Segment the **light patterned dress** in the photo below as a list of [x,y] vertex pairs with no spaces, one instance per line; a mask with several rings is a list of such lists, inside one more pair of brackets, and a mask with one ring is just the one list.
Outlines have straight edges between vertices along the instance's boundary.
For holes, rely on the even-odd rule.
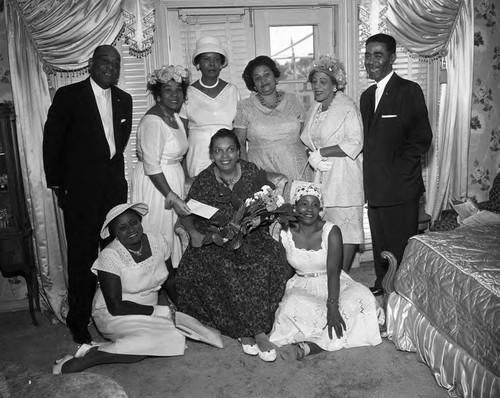
[[215,98],[210,97],[198,89],[192,86],[188,87],[186,102],[179,113],[182,118],[188,120],[188,132],[189,148],[186,158],[187,173],[191,177],[195,177],[203,170],[211,164],[211,160],[209,154],[209,145],[211,137],[221,128],[232,129],[237,106],[240,96],[237,87],[230,83],[228,83]]
[[[288,261],[296,269],[296,274],[287,283],[286,290],[275,316],[275,321],[269,337],[271,342],[279,346],[305,341],[315,343],[323,349],[329,351],[334,351],[343,348],[376,345],[381,343],[377,314],[376,300],[368,288],[352,280],[349,275],[342,271],[340,277],[339,309],[347,328],[342,338],[337,338],[333,329],[333,340],[328,337],[326,302],[328,295],[328,283],[326,271],[326,262],[328,246],[328,237],[333,224],[327,221],[323,228],[321,250],[308,250],[295,248],[291,230],[281,230],[281,237]],[[298,276],[317,272],[318,276]]]
[[161,233],[165,238],[172,251],[172,264],[175,269],[178,265],[183,254],[182,245],[179,236],[174,233],[174,226],[178,218],[177,214],[174,209],[169,210],[165,209],[165,199],[163,195],[154,185],[149,176],[154,174],[163,173],[170,187],[179,197],[184,198],[184,190],[185,176],[181,161],[188,148],[188,143],[182,122],[176,113],[175,116],[179,129],[174,129],[167,125],[160,116],[146,114],[141,120],[137,132],[137,151],[138,161],[134,169],[131,185],[131,198],[133,203],[142,202],[148,204],[149,212],[141,219],[145,231]]
[[305,113],[303,106],[298,96],[285,92],[282,100],[275,109],[268,108],[261,104],[256,95],[252,94],[250,98],[240,101],[233,127],[247,130],[248,153],[248,160],[266,171],[281,173],[287,176],[289,181],[296,180],[308,180],[312,177],[310,168],[307,164],[307,157],[304,144],[300,140],[301,125],[304,121]]
[[[120,354],[162,356],[170,356],[183,355],[185,347],[185,337],[175,327],[171,319],[164,317],[155,317],[147,315],[134,315],[114,316],[109,313],[101,289],[98,287],[93,300],[92,314],[95,325],[101,334],[111,342],[100,343],[98,350],[106,352]],[[158,305],[158,292],[168,276],[168,272],[165,262],[171,253],[167,243],[160,234],[147,234],[153,256],[137,264],[126,248],[117,240],[112,241],[99,255],[91,269],[93,273],[97,275],[97,271],[104,271],[119,276],[121,280],[122,290],[122,299],[145,305]]]

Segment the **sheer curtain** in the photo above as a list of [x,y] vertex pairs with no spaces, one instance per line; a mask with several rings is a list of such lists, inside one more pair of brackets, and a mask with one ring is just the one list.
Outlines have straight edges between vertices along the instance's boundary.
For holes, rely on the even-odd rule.
[[110,44],[116,39],[122,28],[121,0],[60,1],[46,0],[5,0],[5,9],[12,87],[17,120],[16,121],[20,155],[27,201],[34,232],[34,244],[42,290],[41,294],[47,309],[51,310],[58,320],[64,321],[67,308],[66,302],[65,251],[61,219],[52,193],[46,186],[43,167],[42,150],[43,128],[51,101],[46,71],[52,70],[67,71],[81,71],[86,68],[87,63],[95,47],[101,44]]
[[441,90],[438,129],[434,132],[433,149],[429,163],[429,180],[427,190],[427,211],[431,212],[432,218],[436,219],[441,211],[447,204],[450,197],[466,195],[467,185],[467,161],[470,124],[473,60],[473,0],[407,0],[403,2],[396,0],[388,0],[387,24],[389,29],[397,38],[398,42],[414,55],[428,59],[444,58],[443,64],[447,65],[447,80],[442,81]]

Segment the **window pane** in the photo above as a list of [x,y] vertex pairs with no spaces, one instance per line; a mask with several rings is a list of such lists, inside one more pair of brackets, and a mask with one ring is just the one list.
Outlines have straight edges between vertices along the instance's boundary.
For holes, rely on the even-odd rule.
[[270,41],[271,57],[277,64],[280,71],[280,90],[297,94],[302,98],[306,110],[311,104],[313,99],[311,91],[307,83],[308,72],[312,61],[314,58],[314,25],[308,25],[306,26],[272,26],[269,28],[270,32]]

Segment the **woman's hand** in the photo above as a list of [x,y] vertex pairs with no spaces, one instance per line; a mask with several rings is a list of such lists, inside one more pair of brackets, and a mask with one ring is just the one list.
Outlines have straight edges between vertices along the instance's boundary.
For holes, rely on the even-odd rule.
[[189,232],[190,236],[190,242],[192,247],[198,248],[202,246],[202,243],[204,239],[205,235],[204,235],[196,230],[193,230]]
[[171,191],[167,194],[167,195],[165,199],[165,209],[169,210],[173,208],[176,213],[181,217],[183,217],[191,214],[191,210],[190,209],[187,205],[175,192]]
[[330,339],[333,339],[332,329],[334,329],[337,337],[340,339],[343,335],[343,330],[346,330],[346,325],[339,311],[338,305],[327,305],[327,320],[328,334]]

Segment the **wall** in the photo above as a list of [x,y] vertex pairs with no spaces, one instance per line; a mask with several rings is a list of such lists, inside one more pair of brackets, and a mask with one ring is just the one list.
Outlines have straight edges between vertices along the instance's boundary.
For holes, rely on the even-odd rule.
[[492,181],[500,171],[500,9],[495,9],[494,0],[474,0],[475,25],[474,42],[473,104],[472,109],[468,172],[468,197],[474,197],[480,202],[488,199],[488,194]]
[[[27,307],[27,291],[25,281],[22,277],[6,278],[0,275],[0,311],[7,311],[20,309]],[[12,102],[13,100],[11,87],[7,43],[7,35],[3,7],[0,10],[0,102]]]

